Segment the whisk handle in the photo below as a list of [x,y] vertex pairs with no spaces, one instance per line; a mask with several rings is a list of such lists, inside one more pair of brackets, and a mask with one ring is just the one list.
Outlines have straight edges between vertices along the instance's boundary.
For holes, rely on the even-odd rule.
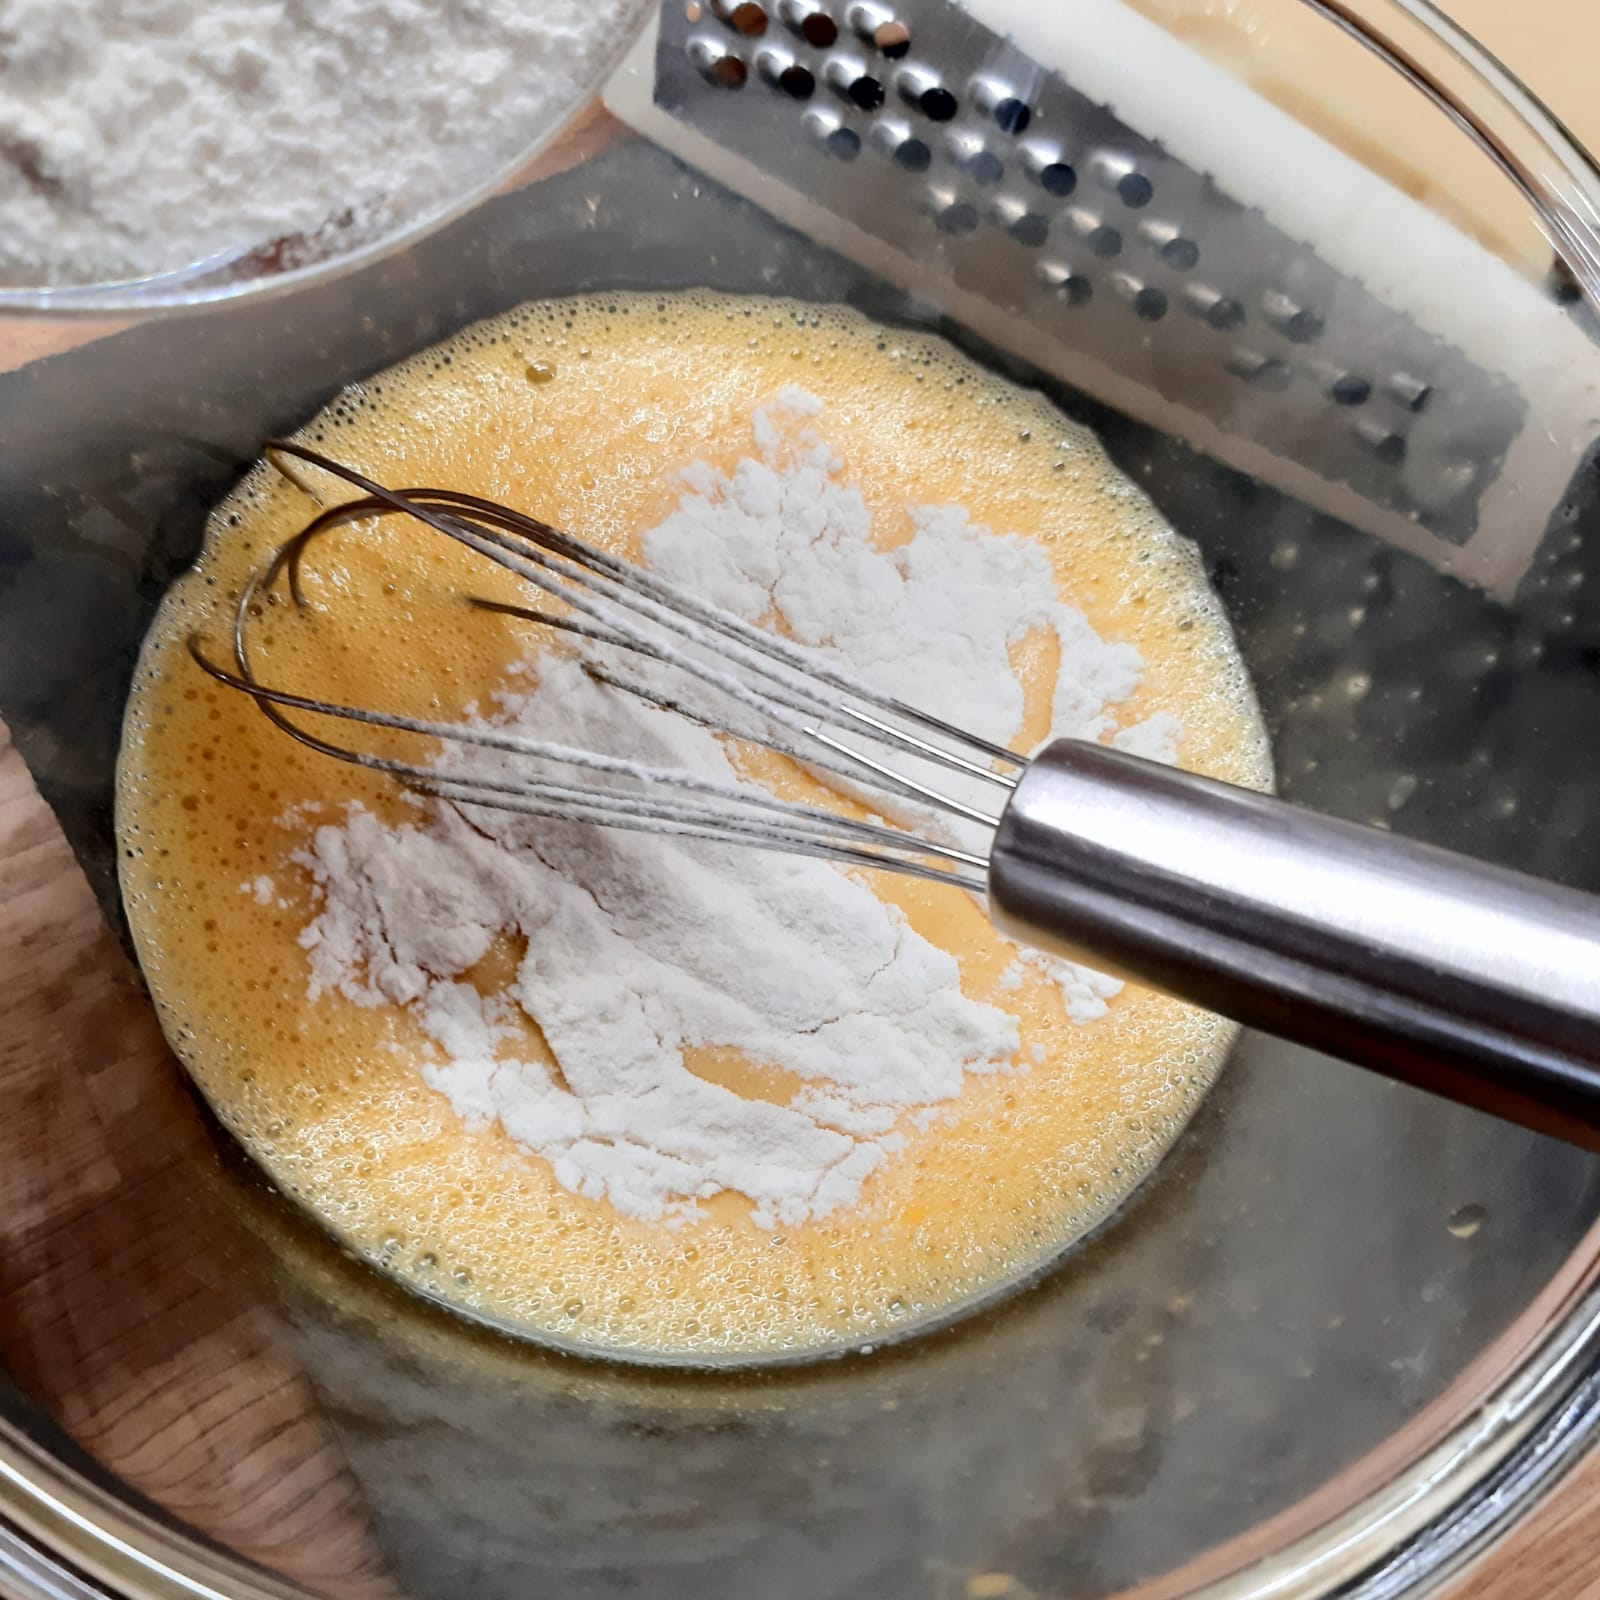
[[1600,899],[1095,745],[1068,740],[1050,745],[1026,770],[997,830],[988,886],[994,920],[1007,935],[1188,1000],[1244,1023],[1600,1152]]

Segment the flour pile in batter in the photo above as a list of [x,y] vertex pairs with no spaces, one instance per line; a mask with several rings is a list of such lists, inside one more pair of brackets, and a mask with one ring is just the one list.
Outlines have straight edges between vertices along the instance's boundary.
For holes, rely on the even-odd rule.
[[[920,936],[864,882],[830,864],[435,803],[429,821],[387,826],[365,811],[320,829],[302,860],[323,891],[323,909],[306,932],[313,1002],[329,987],[362,1004],[408,1003],[443,1056],[421,1072],[472,1123],[498,1122],[525,1147],[550,1161],[560,1184],[645,1219],[694,1217],[699,1201],[732,1190],[748,1198],[758,1226],[796,1225],[858,1201],[862,1182],[902,1145],[900,1114],[955,1099],[965,1071],[1017,1070],[1017,1020],[962,995],[956,959]],[[754,419],[762,456],[742,459],[730,475],[700,467],[676,512],[642,540],[648,568],[754,622],[779,622],[790,636],[908,700],[918,697],[1002,741],[1019,733],[1025,696],[1008,654],[1034,629],[1046,630],[1059,659],[1050,732],[1100,736],[1139,678],[1138,651],[1101,642],[1079,612],[1062,604],[1041,547],[973,526],[955,509],[917,510],[912,541],[892,552],[874,549],[868,511],[823,438],[807,427],[791,442],[779,428],[822,410],[811,395],[788,390]],[[737,776],[717,735],[593,681],[573,658],[546,653],[530,663],[527,692],[503,696],[493,724],[506,731],[731,780]],[[789,1103],[777,1106],[695,1076],[682,1056],[691,1046],[726,1048],[800,1081]],[[509,987],[485,997],[462,979],[499,937],[517,936],[527,948]],[[1054,964],[1070,1013],[1085,1021],[1100,1014],[1121,985],[1075,966]],[[515,1046],[532,1021],[555,1061],[524,1059]],[[479,759],[491,775],[516,776],[518,757]],[[1156,738],[1175,735],[1173,718],[1160,717]],[[1150,723],[1129,731],[1149,743]]]
[[[242,579],[316,510],[306,492],[261,468],[219,512],[198,567],[164,601],[134,684],[118,781],[124,893],[143,964],[172,1042],[219,1113],[283,1186],[370,1260],[456,1308],[535,1337],[642,1359],[767,1360],[878,1339],[944,1319],[1028,1274],[1105,1215],[1158,1159],[1213,1076],[1233,1030],[1218,1018],[1010,945],[963,892],[826,864],[401,797],[387,780],[302,750],[188,660],[187,637],[221,638]],[[306,435],[381,481],[443,484],[536,512],[957,722],[1023,750],[1058,732],[1103,739],[1245,783],[1266,779],[1265,745],[1231,635],[1194,559],[1081,429],[932,340],[887,333],[849,312],[691,294],[556,301],[485,324],[340,398]],[[700,771],[865,815],[860,796],[597,684],[544,629],[466,608],[463,592],[513,598],[513,580],[398,518],[324,534],[306,570],[309,609],[266,608],[256,634],[264,678],[341,701],[471,720]]]

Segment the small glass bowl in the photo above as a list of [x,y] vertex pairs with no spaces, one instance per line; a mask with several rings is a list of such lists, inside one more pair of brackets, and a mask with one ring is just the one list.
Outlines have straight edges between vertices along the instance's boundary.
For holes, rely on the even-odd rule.
[[594,69],[550,120],[534,129],[509,160],[498,147],[485,167],[446,200],[435,198],[400,207],[383,225],[352,220],[328,226],[313,241],[297,244],[294,260],[285,262],[282,246],[266,241],[248,248],[225,252],[160,273],[127,279],[72,284],[0,285],[0,316],[11,314],[66,318],[87,315],[135,320],[154,314],[261,299],[283,294],[359,269],[440,229],[502,188],[516,186],[563,164],[562,153],[570,136],[579,160],[587,151],[584,130],[599,88],[627,54],[651,5],[649,0],[630,0],[607,48],[599,55]]

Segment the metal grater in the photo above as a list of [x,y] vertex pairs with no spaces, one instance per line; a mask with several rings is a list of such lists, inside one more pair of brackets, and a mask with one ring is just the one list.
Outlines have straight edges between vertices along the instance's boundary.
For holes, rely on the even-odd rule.
[[[1032,363],[1317,507],[1489,586],[1506,589],[1520,576],[1548,518],[1577,467],[1573,451],[1530,427],[1530,394],[1546,408],[1551,374],[1591,350],[1534,285],[1515,280],[1540,331],[1527,375],[1491,369],[1458,339],[1462,317],[1391,305],[1213,174],[1198,170],[952,1],[667,0],[605,99],[622,119],[795,226],[921,296]],[[1194,57],[1192,72],[1215,88],[1216,71]],[[1461,253],[1485,254],[1457,235]],[[1492,262],[1496,284],[1511,273]]]

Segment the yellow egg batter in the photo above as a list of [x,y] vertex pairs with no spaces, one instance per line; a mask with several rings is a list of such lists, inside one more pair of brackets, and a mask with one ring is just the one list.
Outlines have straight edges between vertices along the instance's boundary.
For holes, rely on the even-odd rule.
[[[318,509],[306,491],[259,467],[214,515],[199,564],[170,591],[146,642],[129,705],[117,792],[123,891],[142,963],[172,1043],[210,1103],[273,1177],[358,1252],[422,1293],[518,1333],[629,1358],[709,1362],[789,1357],[878,1340],[945,1319],[1036,1270],[1111,1210],[1162,1155],[1213,1078],[1234,1031],[1220,1019],[1129,987],[1098,1022],[1074,1025],[1047,980],[999,983],[1014,953],[962,892],[898,879],[873,884],[924,936],[959,956],[964,992],[1020,1019],[1024,1073],[970,1077],[948,1120],[905,1126],[906,1148],[868,1179],[858,1205],[795,1228],[760,1229],[738,1194],[720,1194],[699,1221],[671,1229],[569,1191],[498,1126],[472,1132],[417,1070],[430,1047],[409,1013],[328,996],[311,1003],[300,933],[317,912],[314,884],[290,856],[351,799],[392,820],[407,813],[388,781],[303,750],[190,661],[185,641],[197,632],[222,659],[233,603],[250,573]],[[1048,550],[1062,591],[1104,638],[1138,645],[1146,670],[1124,722],[1164,709],[1182,720],[1181,764],[1245,784],[1267,782],[1266,746],[1230,630],[1190,547],[1173,536],[1081,428],[932,339],[876,327],[853,313],[751,297],[622,294],[533,305],[479,326],[342,395],[299,436],[389,485],[448,485],[525,509],[624,555],[677,504],[677,470],[698,459],[729,470],[748,449],[752,413],[788,384],[821,398],[824,430],[863,494],[886,546],[911,536],[910,505],[961,505],[976,522],[1036,539]],[[466,609],[459,591],[490,586],[454,547],[393,519],[329,535],[310,564],[311,609],[266,608],[258,663],[266,681],[347,701],[451,718],[487,702],[526,647],[527,627]],[[746,1094],[787,1095],[779,1077],[708,1050],[691,1067]],[[1038,721],[1055,667],[1047,651],[1021,663]],[[485,994],[504,983],[518,952],[498,948],[469,976]],[[308,470],[305,484],[330,504],[351,492]]]

